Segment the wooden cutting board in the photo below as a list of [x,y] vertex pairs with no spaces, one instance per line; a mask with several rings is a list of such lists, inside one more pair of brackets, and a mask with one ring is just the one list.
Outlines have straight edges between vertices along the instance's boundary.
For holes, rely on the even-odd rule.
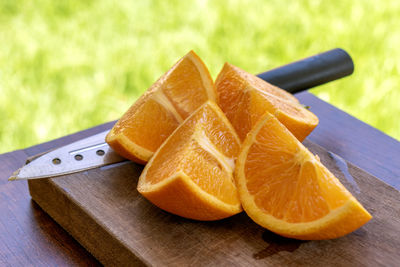
[[[137,180],[143,168],[139,165],[129,162],[70,175],[59,178],[32,180],[28,182],[31,196],[44,210],[103,264],[120,266],[135,265],[174,266],[256,266],[260,265],[285,266],[309,265],[318,266],[398,266],[400,259],[400,192],[351,164],[344,164],[321,147],[309,141],[303,142],[313,153],[318,154],[323,162],[357,198],[374,217],[369,223],[347,236],[333,240],[319,241],[301,241],[283,238],[264,229],[250,220],[244,212],[230,218],[213,222],[199,222],[178,217],[158,209],[141,196],[136,190]],[[347,167],[355,182],[345,176],[340,169]]]

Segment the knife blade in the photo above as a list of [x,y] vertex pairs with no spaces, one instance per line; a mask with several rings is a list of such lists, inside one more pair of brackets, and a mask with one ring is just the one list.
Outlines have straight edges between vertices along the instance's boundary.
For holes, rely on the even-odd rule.
[[32,161],[14,173],[9,179],[10,180],[36,179],[41,178],[55,177],[82,171],[127,160],[120,156],[104,141],[108,130],[102,132],[54,150],[43,155]]
[[[17,180],[34,179],[56,177],[100,167],[124,161],[127,160],[119,155],[105,142],[105,137],[109,130],[100,133],[59,148],[45,154],[37,158],[13,173],[9,180]],[[257,75],[258,77],[292,93],[299,92],[352,74],[354,70],[354,65],[352,60],[348,53],[342,49],[337,48],[332,50],[306,58],[266,72]]]

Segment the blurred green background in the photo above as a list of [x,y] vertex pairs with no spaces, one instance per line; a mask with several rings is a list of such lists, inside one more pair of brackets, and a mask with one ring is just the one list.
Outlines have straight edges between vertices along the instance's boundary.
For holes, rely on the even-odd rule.
[[274,1],[112,1],[108,0],[90,1],[75,0],[65,1],[24,1],[2,0],[0,6],[0,153],[26,147],[118,118],[157,78],[190,49],[194,49],[207,64],[214,78],[226,60],[252,73],[257,73],[336,47],[344,48],[351,54],[355,62],[356,70],[353,76],[312,90],[314,94],[394,137],[400,139],[399,117],[400,113],[400,29],[399,25],[400,1]]

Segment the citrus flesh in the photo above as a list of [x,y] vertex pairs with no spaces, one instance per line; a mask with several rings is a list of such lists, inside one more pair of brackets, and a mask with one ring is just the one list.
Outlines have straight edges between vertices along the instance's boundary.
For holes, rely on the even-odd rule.
[[280,235],[298,239],[315,240],[336,238],[350,233],[369,221],[372,217],[330,171],[305,147],[273,115],[266,113],[253,128],[243,143],[236,163],[235,176],[243,209],[258,224]]
[[146,165],[139,179],[138,190],[141,194],[156,206],[171,213],[187,218],[201,220],[215,220],[225,218],[240,212],[242,209],[233,177],[234,163],[240,148],[240,141],[225,115],[215,103],[208,101],[185,120],[165,141]]
[[178,126],[185,119],[195,110],[208,100],[216,100],[214,84],[207,68],[198,56],[192,51],[190,51],[148,89],[129,109],[120,119],[115,125],[107,136],[106,141],[118,154],[138,163],[146,163],[163,142]]
[[311,112],[303,107],[295,97],[289,93],[277,87],[272,85],[253,75],[233,65],[226,63],[217,78],[215,84],[217,92],[217,102],[228,118],[237,132],[239,137],[244,140],[247,134],[257,122],[260,117],[267,112],[273,114],[281,122],[301,141],[318,125],[318,118]]

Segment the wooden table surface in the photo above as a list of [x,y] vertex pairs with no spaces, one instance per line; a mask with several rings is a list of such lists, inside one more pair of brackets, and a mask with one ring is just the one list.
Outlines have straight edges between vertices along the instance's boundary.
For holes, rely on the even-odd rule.
[[[27,158],[32,156],[86,137],[110,128],[114,122],[110,122],[99,126],[32,147],[7,153],[0,155],[0,266],[34,266],[47,265],[68,266],[72,265],[93,266],[101,265],[94,258],[33,202],[30,198],[26,181],[8,182],[7,179],[13,172],[24,164]],[[309,93],[304,92],[296,95],[303,104],[311,106],[311,110],[320,118],[320,124],[308,138],[310,140],[335,153],[394,187],[400,191],[400,142],[392,138],[323,101]]]

